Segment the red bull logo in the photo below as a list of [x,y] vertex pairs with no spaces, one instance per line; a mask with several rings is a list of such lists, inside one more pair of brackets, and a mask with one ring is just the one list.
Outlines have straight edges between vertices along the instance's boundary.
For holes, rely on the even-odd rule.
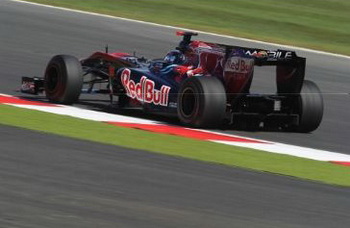
[[245,59],[238,57],[231,57],[231,58],[227,60],[227,62],[225,66],[225,70],[226,72],[245,73],[245,74],[251,72],[254,66],[254,60],[252,59]]
[[150,103],[152,103],[156,105],[167,106],[168,106],[169,98],[169,93],[171,88],[165,85],[161,86],[160,90],[155,89],[155,85],[154,81],[150,80],[146,76],[142,76],[139,82],[137,83],[133,80],[130,79],[130,77],[131,71],[128,69],[124,69],[121,75],[121,81],[126,91],[126,95],[141,102]]

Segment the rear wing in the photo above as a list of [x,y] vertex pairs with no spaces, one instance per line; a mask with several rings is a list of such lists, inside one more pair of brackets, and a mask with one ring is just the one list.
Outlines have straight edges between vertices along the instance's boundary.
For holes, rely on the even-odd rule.
[[305,76],[306,60],[305,58],[297,56],[297,54],[293,51],[277,49],[279,50],[271,50],[257,49],[235,46],[219,45],[225,47],[225,60],[227,61],[230,57],[253,58],[255,66],[276,66],[276,74],[277,94],[299,94],[301,90]]

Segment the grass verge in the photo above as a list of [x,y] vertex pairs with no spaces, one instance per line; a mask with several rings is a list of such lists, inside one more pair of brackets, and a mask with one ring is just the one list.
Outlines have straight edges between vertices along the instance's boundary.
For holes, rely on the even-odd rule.
[[342,54],[350,55],[350,16],[349,12],[350,6],[350,0],[286,0],[282,1],[274,0],[202,0],[174,0],[170,1],[150,0],[56,0],[28,0],[28,1],[89,11],[169,25],[225,34],[260,40],[304,47]]
[[139,130],[118,127],[99,122],[84,120],[71,117],[24,109],[6,105],[0,105],[0,124],[14,126],[32,130],[55,134],[79,139],[143,150],[174,156],[238,167],[285,175],[332,184],[344,186],[350,186],[350,168],[334,165],[329,163],[316,161],[283,155],[269,153],[256,150],[190,139],[176,136],[157,134]]

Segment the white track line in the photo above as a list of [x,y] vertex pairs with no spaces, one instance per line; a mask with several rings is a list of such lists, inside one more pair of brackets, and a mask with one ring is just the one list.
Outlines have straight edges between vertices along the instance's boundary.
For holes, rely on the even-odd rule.
[[288,155],[315,160],[321,161],[325,161],[350,162],[350,155],[344,154],[328,151],[315,149],[292,145],[274,142],[272,142],[269,144],[255,143],[251,143],[233,142],[213,140],[213,142],[220,143],[228,145],[236,146],[261,150],[267,152],[282,154]]
[[64,115],[82,119],[95,121],[106,122],[120,122],[129,123],[152,124],[157,124],[160,122],[150,120],[132,117],[122,115],[106,113],[102,112],[95,111],[69,106],[60,105],[55,107],[46,106],[26,105],[20,104],[4,103],[7,105],[34,110],[46,112],[60,115]]
[[6,94],[0,93],[0,96],[2,96],[14,98],[14,96]]
[[255,43],[258,44],[268,45],[275,46],[280,48],[282,47],[288,49],[293,49],[306,52],[336,57],[341,58],[350,59],[350,56],[342,55],[311,49],[299,47],[289,45],[285,45],[256,40],[238,37],[226,35],[224,35],[208,32],[197,30],[190,29],[179,27],[165,25],[149,22],[138,20],[125,18],[97,13],[73,9],[42,4],[20,0],[10,0],[8,1],[16,2],[33,5],[49,8],[57,9],[62,10],[79,13],[114,19],[138,23],[154,26],[173,29],[180,30],[189,30],[203,34],[226,38]]

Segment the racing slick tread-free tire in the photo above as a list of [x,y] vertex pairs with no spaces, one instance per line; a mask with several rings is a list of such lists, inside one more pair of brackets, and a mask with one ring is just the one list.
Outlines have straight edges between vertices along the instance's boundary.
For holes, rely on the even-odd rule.
[[221,125],[224,119],[226,111],[226,93],[223,85],[221,81],[215,77],[205,76],[198,76],[196,77],[191,77],[185,80],[181,85],[178,97],[178,109],[177,107],[178,116],[181,122],[186,125],[199,128],[212,128],[217,127]]
[[49,62],[46,69],[45,74],[45,80],[44,87],[46,96],[51,102],[63,104],[71,104],[78,101],[81,91],[83,83],[82,67],[78,59],[72,56],[66,55],[57,55],[52,58]]
[[302,89],[300,95],[298,99],[299,113],[299,124],[296,129],[297,132],[301,132],[306,133],[311,132],[317,129],[321,122],[323,115],[323,98],[320,90],[315,83],[311,81],[305,80],[303,84]]

